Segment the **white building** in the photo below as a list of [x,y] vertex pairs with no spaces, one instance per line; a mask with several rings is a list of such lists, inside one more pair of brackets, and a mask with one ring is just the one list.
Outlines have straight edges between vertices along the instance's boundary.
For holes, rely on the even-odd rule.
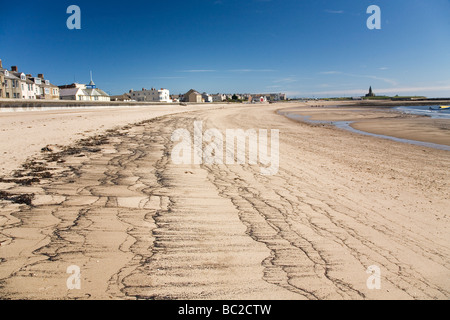
[[217,94],[213,94],[212,96],[213,102],[222,102],[227,100],[227,96],[225,94],[221,94],[219,93]]
[[258,96],[253,97],[253,101],[257,103],[267,103],[267,101],[268,101],[266,96],[262,96],[256,95]]
[[25,99],[36,99],[36,94],[37,90],[34,82],[28,79],[26,75],[23,73],[21,73],[20,77],[21,81],[22,91],[22,98]]
[[132,100],[146,102],[157,102],[172,103],[169,90],[163,88],[159,90],[152,88],[151,90],[147,90],[144,88],[140,91],[138,91],[130,90],[129,94],[130,94]]
[[60,96],[61,100],[66,100],[89,101],[110,101],[110,96],[102,90],[97,88],[94,82],[92,81],[87,85],[75,83],[70,85],[60,86]]
[[206,103],[212,103],[213,101],[213,97],[205,92],[202,95],[202,100]]

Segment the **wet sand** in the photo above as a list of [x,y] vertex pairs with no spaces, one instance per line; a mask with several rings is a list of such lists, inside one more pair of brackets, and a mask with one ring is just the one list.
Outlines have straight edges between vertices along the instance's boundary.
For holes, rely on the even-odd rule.
[[284,109],[281,111],[307,116],[308,120],[317,121],[352,121],[351,127],[358,130],[374,134],[383,135],[404,139],[431,143],[450,146],[450,120],[446,119],[433,119],[429,117],[409,114],[404,114],[392,109],[387,108],[367,107],[362,108],[357,106],[347,107],[337,107],[329,105],[316,108],[306,107]]
[[[359,135],[327,126],[316,126],[292,121],[275,113],[285,105],[262,105],[198,111],[161,117],[107,132],[103,136],[85,140],[60,151],[44,153],[15,174],[17,181],[2,182],[1,189],[15,199],[0,202],[0,298],[8,299],[448,299],[450,295],[449,181],[450,163],[448,152]],[[174,144],[170,138],[174,130],[183,128],[193,132],[193,121],[204,121],[204,129],[280,129],[280,170],[276,176],[262,176],[257,165],[174,165],[169,157]],[[381,290],[369,290],[366,285],[368,266],[378,265],[382,271]],[[72,264],[81,267],[81,290],[67,290],[67,270]],[[17,183],[27,178],[38,177],[39,182],[22,185]],[[28,196],[32,206],[23,204],[19,195]]]
[[432,119],[421,117],[414,117],[410,118],[397,118],[393,119],[361,122],[357,122],[351,125],[353,128],[367,132],[382,135],[386,135],[404,139],[433,143],[443,145],[450,146],[450,120],[436,119]]

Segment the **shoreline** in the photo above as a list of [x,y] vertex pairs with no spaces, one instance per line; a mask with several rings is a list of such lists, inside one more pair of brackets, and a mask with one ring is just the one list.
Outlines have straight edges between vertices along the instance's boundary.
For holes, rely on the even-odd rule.
[[[89,108],[100,107],[114,107],[147,106],[182,106],[182,104],[193,105],[199,105],[196,103],[174,102],[173,103],[128,101],[88,101],[66,100],[41,100],[7,99],[0,99],[0,109],[15,108],[38,108],[45,107],[49,108],[56,107],[85,107]],[[348,106],[373,107],[373,106],[380,107],[404,106],[423,105],[434,105],[439,104],[446,105],[450,105],[450,100],[442,99],[426,99],[428,100],[400,101],[370,100],[356,100],[334,101],[316,100],[318,101],[278,101],[274,104],[304,104],[311,105],[311,104],[327,106],[332,105]],[[204,103],[201,105],[239,105],[243,106],[246,103],[234,103],[225,101],[221,102]]]
[[297,121],[313,124],[330,124],[339,128],[352,132],[380,138],[393,140],[399,142],[434,148],[450,151],[450,120],[446,119],[436,119],[426,116],[409,114],[393,109],[401,105],[396,105],[382,107],[376,106],[369,107],[357,105],[349,106],[335,106],[329,105],[317,108],[306,107],[288,108],[278,109],[277,113]]

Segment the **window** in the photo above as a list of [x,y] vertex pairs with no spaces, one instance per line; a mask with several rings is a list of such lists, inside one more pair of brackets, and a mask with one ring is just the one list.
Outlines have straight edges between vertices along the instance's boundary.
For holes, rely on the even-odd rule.
[[21,80],[26,80],[26,78],[24,74],[21,75]]
[[5,88],[9,88],[9,84],[8,80],[5,80]]
[[45,80],[45,84],[48,85],[50,85],[49,80]]
[[25,90],[24,85],[23,83],[21,87],[22,87],[22,90]]
[[5,76],[9,76],[9,71],[7,70],[5,70]]

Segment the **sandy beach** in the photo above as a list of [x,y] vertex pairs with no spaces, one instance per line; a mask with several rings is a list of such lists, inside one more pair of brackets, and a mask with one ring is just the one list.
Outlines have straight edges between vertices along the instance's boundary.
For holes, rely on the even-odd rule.
[[[354,119],[356,128],[449,145],[448,122],[431,123],[424,118],[404,116],[384,110],[367,110],[361,112],[356,108],[313,108],[305,104],[242,105],[180,106],[10,114],[0,114],[1,179],[0,222],[0,299],[284,299],[288,300],[431,299],[447,300],[450,296],[450,241],[448,208],[450,204],[450,152],[361,135],[330,126],[298,122],[276,113],[281,110],[295,110],[314,119],[329,121]],[[203,130],[216,129],[223,133],[228,129],[279,129],[280,168],[276,175],[261,175],[259,166],[247,164],[174,164],[170,156],[175,144],[170,138],[176,129],[185,129],[192,133],[194,121],[203,121]],[[81,290],[69,290],[67,268],[74,265],[81,269]],[[380,289],[369,290],[367,268],[377,265],[382,273]],[[412,122],[426,130],[404,130]]]
[[[208,109],[208,106],[199,106],[181,107],[177,105],[125,107],[99,108],[85,107],[73,108],[66,110],[59,109],[55,110],[28,112],[0,112],[0,176],[10,173],[16,169],[30,157],[39,155],[41,149],[49,145],[69,145],[81,139],[91,137],[109,130],[114,129],[134,123],[165,115],[201,109]],[[224,107],[216,104],[213,108]]]

